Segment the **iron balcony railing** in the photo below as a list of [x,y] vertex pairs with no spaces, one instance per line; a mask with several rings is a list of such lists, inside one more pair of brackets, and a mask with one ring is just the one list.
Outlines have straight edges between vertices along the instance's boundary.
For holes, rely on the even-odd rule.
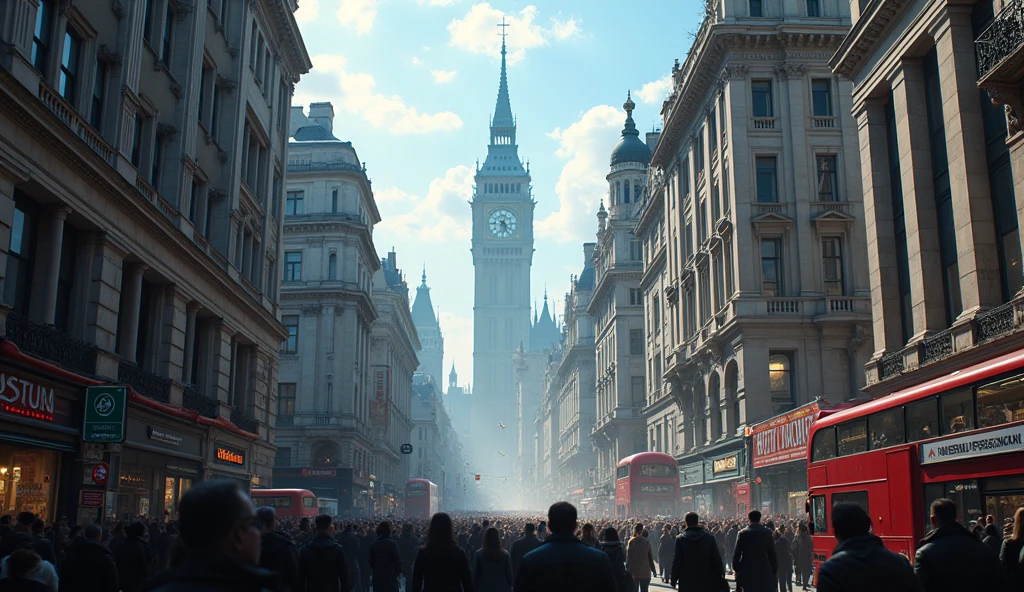
[[258,433],[259,421],[252,417],[247,413],[239,409],[233,409],[231,415],[231,420],[236,426],[245,431],[252,433]]
[[976,38],[975,45],[979,78],[983,78],[996,68],[1006,59],[1022,49],[1024,45],[1024,3],[1020,0],[1013,0],[1004,7],[985,30]]
[[170,388],[172,380],[168,378],[164,378],[144,370],[134,363],[121,359],[118,369],[118,382],[129,384],[140,394],[148,398],[165,403],[170,403]]
[[219,414],[219,402],[202,394],[192,386],[187,386],[183,392],[183,406],[187,409],[195,411],[202,416],[210,418],[216,418]]
[[37,324],[18,314],[10,312],[6,320],[6,338],[13,342],[25,353],[43,358],[69,370],[88,375],[95,375],[98,347],[94,345],[73,338],[56,329],[51,325]]

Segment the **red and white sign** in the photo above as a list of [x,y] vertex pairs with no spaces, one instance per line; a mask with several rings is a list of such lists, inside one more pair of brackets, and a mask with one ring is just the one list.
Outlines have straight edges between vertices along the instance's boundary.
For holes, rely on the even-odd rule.
[[53,421],[54,415],[54,389],[40,384],[34,381],[25,379],[8,372],[0,372],[0,408],[5,412],[43,421]]
[[102,486],[106,485],[109,477],[109,466],[105,463],[99,463],[94,468],[91,475],[92,481],[96,484]]
[[754,426],[750,430],[753,468],[759,468],[787,462],[806,459],[806,454],[810,427],[819,409],[819,404],[814,402]]

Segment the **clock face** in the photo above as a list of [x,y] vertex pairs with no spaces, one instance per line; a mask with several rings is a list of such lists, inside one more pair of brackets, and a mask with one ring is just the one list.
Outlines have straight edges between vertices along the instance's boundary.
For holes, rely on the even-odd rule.
[[504,238],[512,236],[517,231],[517,218],[515,213],[510,210],[502,208],[492,211],[488,219],[488,230],[495,236],[499,238]]

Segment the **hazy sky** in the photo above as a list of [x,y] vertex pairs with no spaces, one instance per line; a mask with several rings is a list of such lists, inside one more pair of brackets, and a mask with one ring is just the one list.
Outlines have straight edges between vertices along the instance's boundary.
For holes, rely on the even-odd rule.
[[532,278],[533,296],[540,305],[545,286],[560,315],[570,275],[582,269],[582,242],[595,239],[597,207],[605,194],[609,155],[622,129],[626,91],[632,89],[637,108],[634,117],[642,133],[656,126],[674,58],[683,59],[698,26],[699,0],[536,0],[533,4],[516,0],[474,3],[470,0],[300,0],[297,16],[314,68],[298,85],[293,105],[329,100],[335,106],[335,136],[351,142],[366,165],[383,220],[375,229],[374,240],[380,258],[393,246],[412,289],[420,283],[421,268],[425,263],[433,302],[439,309],[445,344],[445,373],[455,361],[461,384],[472,383],[472,342],[473,272],[470,252],[472,179],[476,160],[485,158],[489,116],[493,113],[499,78],[500,52],[499,23],[504,13],[508,23],[509,83],[512,106],[517,117],[519,156],[530,161],[536,202],[535,247]]

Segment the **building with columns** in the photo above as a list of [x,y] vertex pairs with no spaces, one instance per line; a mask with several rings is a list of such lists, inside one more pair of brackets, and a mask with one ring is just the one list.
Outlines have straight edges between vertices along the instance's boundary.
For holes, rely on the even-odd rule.
[[628,96],[625,104],[626,118],[620,139],[610,156],[608,208],[602,202],[598,214],[597,245],[592,249],[595,283],[586,312],[594,324],[596,371],[596,414],[591,436],[597,453],[596,483],[602,497],[614,495],[614,471],[619,460],[646,449],[646,426],[643,413],[645,400],[644,309],[639,285],[643,267],[643,250],[640,240],[633,234],[641,207],[641,198],[645,190],[650,148],[640,137],[631,114],[635,105]]
[[[0,467],[22,466],[17,483],[13,471],[1,470],[3,512],[33,511],[49,522],[59,515],[84,523],[104,516],[176,515],[176,499],[196,480],[218,476],[237,479],[247,488],[272,486],[278,348],[284,336],[278,302],[282,184],[287,148],[287,116],[294,84],[311,66],[292,13],[298,7],[291,1],[212,2],[209,8],[165,0],[104,3],[10,0],[0,6],[0,171],[0,270],[3,274],[3,305],[0,309],[0,373],[38,395],[11,402],[0,415]],[[117,383],[128,386],[126,439],[119,447],[82,443],[82,408],[86,385]],[[107,462],[112,470],[106,486],[83,485],[80,468]],[[107,493],[103,507],[79,507],[80,489]]]
[[867,364],[867,394],[879,397],[1024,346],[1020,224],[1024,210],[1024,139],[1019,118],[1022,112],[1021,60],[1024,50],[1020,37],[1010,34],[1024,25],[1020,2],[983,1],[959,3],[897,0],[883,4],[852,3],[854,26],[830,63],[836,73],[853,84],[851,112],[858,123],[867,232],[874,342],[873,354]]
[[412,317],[420,342],[420,348],[417,352],[417,356],[420,361],[418,370],[430,374],[435,384],[443,385],[443,369],[444,341],[438,318],[430,297],[430,289],[427,284],[425,265],[421,277],[421,284],[417,287],[415,300],[412,306]]
[[[699,512],[728,516],[768,502],[772,511],[788,512],[788,502],[806,492],[806,468],[797,463],[748,475],[744,446],[744,428],[820,397],[836,403],[856,396],[865,382],[861,368],[870,354],[870,293],[861,181],[857,129],[849,110],[851,85],[834,77],[828,63],[850,29],[850,5],[843,2],[755,2],[724,0],[712,2],[685,62],[672,68],[672,92],[662,107],[663,131],[652,156],[648,199],[660,199],[665,231],[645,230],[645,264],[652,271],[665,264],[664,290],[655,292],[652,274],[644,303],[648,331],[664,339],[649,362],[653,375],[647,398],[656,401],[667,395],[680,407],[675,432],[665,439],[688,479],[682,491]],[[754,489],[747,481],[760,477],[761,483]]]
[[432,376],[418,370],[413,376],[412,421],[412,432],[410,440],[414,450],[410,458],[411,473],[408,478],[422,478],[429,479],[438,486],[441,511],[479,508],[471,503],[475,498],[477,484],[473,482],[468,470],[462,443],[454,429],[445,407],[440,385],[435,383]]
[[[328,103],[311,104],[307,117],[298,106],[293,110],[285,204],[282,256],[281,316],[288,338],[282,343],[278,409],[278,450],[275,474],[289,477],[288,486],[308,489],[327,499],[338,499],[339,511],[372,511],[375,499],[371,475],[378,475],[382,467],[375,448],[374,425],[380,422],[371,357],[371,333],[380,313],[374,297],[373,277],[382,267],[372,240],[373,227],[380,219],[368,176],[351,143],[338,140],[333,134],[333,107]],[[323,482],[320,470],[326,470],[332,480]]]

